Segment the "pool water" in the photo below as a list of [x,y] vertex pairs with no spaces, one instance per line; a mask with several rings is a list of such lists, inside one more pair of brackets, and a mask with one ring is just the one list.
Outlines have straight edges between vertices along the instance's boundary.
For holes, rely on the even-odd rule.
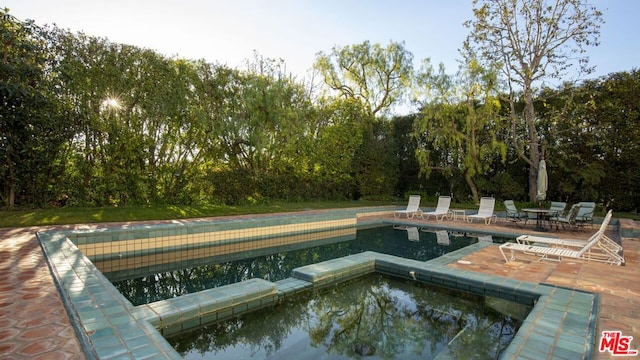
[[[491,298],[487,298],[416,282],[377,274],[372,274],[356,280],[336,285],[321,291],[303,293],[284,300],[277,305],[259,310],[234,319],[205,326],[189,332],[173,335],[166,339],[186,359],[358,359],[365,357],[373,359],[414,359],[453,358],[496,359],[508,345],[531,308],[527,306]],[[511,309],[507,315],[495,309]]]
[[423,261],[433,259],[478,241],[477,237],[455,236],[448,233],[445,240],[434,232],[418,231],[414,228],[404,229],[395,229],[390,226],[354,229],[353,236],[329,236],[323,239],[310,242],[248,250],[211,256],[204,260],[168,263],[159,268],[153,266],[152,270],[141,268],[131,271],[103,273],[133,305],[140,305],[238,282],[252,278],[260,278],[274,282],[289,277],[294,268],[363,252],[370,251]]

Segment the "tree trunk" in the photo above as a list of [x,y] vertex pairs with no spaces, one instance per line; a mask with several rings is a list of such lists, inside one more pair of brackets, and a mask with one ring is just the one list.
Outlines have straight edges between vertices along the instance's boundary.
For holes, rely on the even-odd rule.
[[530,202],[535,202],[537,193],[537,182],[538,168],[540,159],[539,138],[536,126],[536,120],[534,108],[534,101],[532,92],[529,85],[525,84],[524,99],[525,104],[524,109],[524,116],[529,134],[529,149],[528,162],[530,167],[529,172],[529,198]]
[[15,183],[12,183],[10,186],[9,194],[8,199],[8,209],[13,209],[15,202]]
[[465,170],[464,176],[465,180],[468,185],[472,195],[473,200],[476,204],[479,200],[479,196],[476,184],[474,182],[472,177],[467,170],[466,172]]
[[7,158],[7,163],[9,172],[8,176],[9,186],[9,191],[7,199],[7,209],[13,209],[15,202],[15,188],[16,184],[15,175],[15,171],[13,165],[11,156],[8,153]]

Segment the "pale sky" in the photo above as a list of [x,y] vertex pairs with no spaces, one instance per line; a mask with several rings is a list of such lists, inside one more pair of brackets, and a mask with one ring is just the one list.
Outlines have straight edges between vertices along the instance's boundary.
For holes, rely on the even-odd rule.
[[[368,41],[385,45],[390,41],[404,41],[407,50],[413,54],[416,69],[421,59],[430,58],[433,64],[444,63],[448,73],[454,73],[458,67],[456,60],[461,58],[458,52],[468,31],[461,23],[472,18],[472,0],[212,0],[5,0],[0,6],[9,8],[11,14],[21,20],[32,19],[39,25],[54,24],[61,28],[105,38],[112,42],[129,44],[152,49],[164,55],[193,59],[204,59],[208,62],[225,64],[231,67],[244,68],[244,60],[253,58],[253,50],[266,57],[285,60],[288,70],[298,77],[304,77],[312,66],[317,52],[330,52],[333,45],[344,46]],[[603,12],[605,22],[601,29],[601,46],[587,50],[591,65],[596,65],[595,77],[619,71],[630,71],[640,63],[640,33],[639,28],[640,0],[591,0]]]

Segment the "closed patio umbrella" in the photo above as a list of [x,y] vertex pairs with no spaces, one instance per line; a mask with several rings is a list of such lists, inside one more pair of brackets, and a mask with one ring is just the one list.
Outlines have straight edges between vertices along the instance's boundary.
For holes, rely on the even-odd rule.
[[537,181],[537,192],[536,199],[539,201],[543,201],[546,199],[546,195],[548,186],[548,179],[545,159],[539,161],[539,165]]

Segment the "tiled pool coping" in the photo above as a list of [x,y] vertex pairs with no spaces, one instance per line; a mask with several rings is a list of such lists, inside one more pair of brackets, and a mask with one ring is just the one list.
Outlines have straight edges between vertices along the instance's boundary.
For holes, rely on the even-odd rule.
[[[273,283],[260,279],[255,279],[172,299],[136,307],[125,299],[63,232],[44,232],[37,235],[65,303],[75,325],[88,359],[140,358],[177,359],[182,358],[166,341],[160,332],[168,334],[199,326],[201,322],[219,320],[275,303],[280,298],[302,291],[326,286],[373,272],[377,272],[457,289],[480,295],[487,295],[535,305],[502,357],[507,358],[539,358],[543,357],[576,358],[590,358],[594,348],[598,301],[597,294],[449,268],[445,265],[492,244],[477,243],[433,260],[422,262],[372,252],[368,252],[297,268],[290,278]],[[343,212],[341,216],[357,216]]]

